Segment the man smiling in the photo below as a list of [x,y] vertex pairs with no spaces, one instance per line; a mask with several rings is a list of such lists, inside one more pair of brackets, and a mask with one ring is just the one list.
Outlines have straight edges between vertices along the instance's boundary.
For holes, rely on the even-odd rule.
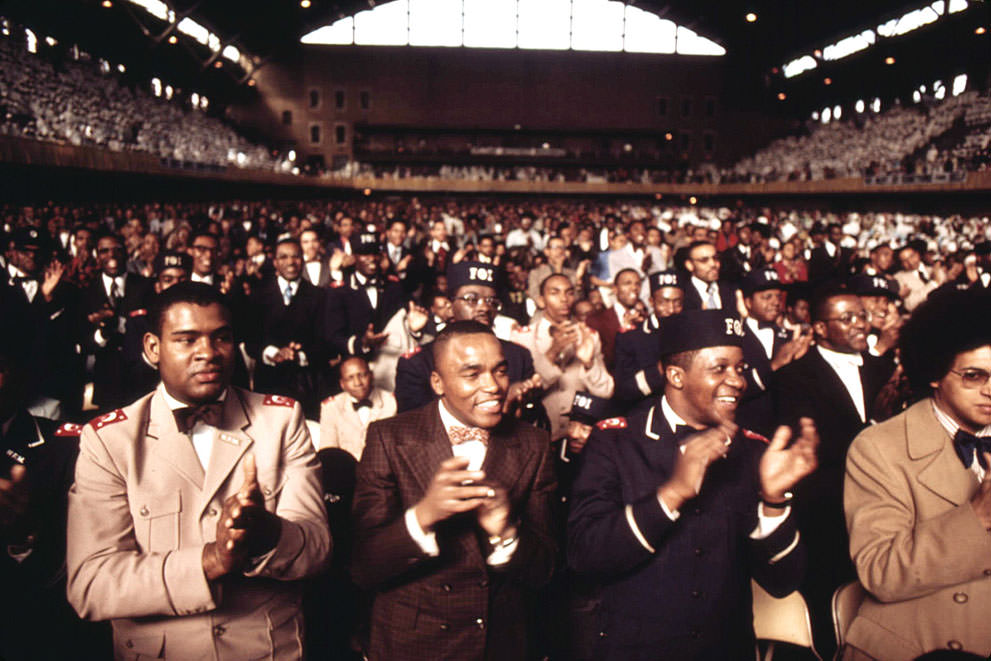
[[474,321],[456,321],[448,325],[433,343],[434,361],[431,384],[440,401],[369,425],[366,446],[359,465],[353,511],[356,531],[353,573],[358,586],[374,591],[368,659],[396,661],[427,659],[517,659],[527,657],[527,612],[532,590],[549,580],[555,552],[551,520],[551,503],[555,487],[547,434],[502,413],[509,384],[506,360],[499,342],[487,325]]
[[688,312],[668,318],[660,328],[666,382],[664,393],[649,410],[624,418],[601,420],[586,446],[572,494],[568,531],[568,561],[572,569],[604,580],[596,659],[753,659],[754,641],[749,578],[753,578],[772,594],[783,595],[794,589],[804,570],[805,553],[790,513],[791,487],[815,469],[816,431],[810,419],[802,419],[799,436],[788,448],[791,430],[779,427],[772,441],[738,428],[732,420],[746,383],[741,344],[743,333],[740,320],[720,310]]
[[84,619],[113,621],[115,656],[184,659],[300,658],[300,586],[291,582],[319,571],[330,551],[330,537],[321,495],[317,462],[299,405],[286,397],[258,395],[229,386],[234,360],[233,332],[219,293],[203,283],[181,283],[162,293],[152,314],[152,331],[145,336],[145,352],[158,367],[163,381],[156,390],[123,409],[117,409],[88,423],[82,433],[75,483],[70,492],[67,543],[68,599]]

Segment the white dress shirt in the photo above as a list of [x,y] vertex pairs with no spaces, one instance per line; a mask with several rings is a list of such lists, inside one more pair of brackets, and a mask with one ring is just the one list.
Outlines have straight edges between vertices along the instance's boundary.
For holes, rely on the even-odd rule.
[[355,271],[354,276],[355,280],[361,288],[363,288],[373,309],[377,309],[378,299],[378,288],[367,284],[368,280],[365,276]]
[[716,304],[716,309],[722,309],[722,303],[718,285],[716,282],[708,283],[693,275],[691,278],[691,283],[698,292],[701,297],[703,309],[707,309],[708,301],[710,297],[709,288],[712,287],[712,297]]
[[[414,506],[406,510],[404,518],[407,529],[410,535],[424,553],[433,557],[438,556],[440,552],[435,533],[424,531],[417,520]],[[479,471],[483,465],[487,450],[486,445],[479,441],[469,441],[452,446],[452,454],[457,457],[465,457],[469,459],[468,471]],[[496,547],[487,558],[487,563],[491,566],[498,566],[507,563],[512,557],[518,545],[518,537]],[[465,426],[449,412],[441,399],[438,404],[441,421],[445,431],[449,434],[452,427]]]
[[310,281],[315,285],[319,283],[319,280],[322,263],[320,260],[315,261],[305,262],[304,265],[307,271]]
[[114,282],[117,286],[119,300],[123,298],[125,293],[125,283],[126,279],[124,275],[120,275],[112,278],[104,273],[101,276],[104,288],[108,299],[111,298],[111,293]]
[[[201,420],[197,420],[190,433],[190,438],[197,456],[204,471],[208,469],[217,430],[214,426],[208,425]],[[172,397],[163,386],[162,391],[164,399],[170,411],[190,406]],[[226,399],[227,393],[226,388],[217,399],[222,402]]]
[[39,283],[37,279],[28,277],[24,272],[12,264],[7,266],[10,274],[10,282],[14,285],[14,278],[26,278],[20,284],[29,302],[33,301],[39,290]]
[[746,320],[747,325],[751,329],[763,348],[768,359],[773,358],[773,350],[775,331],[774,327],[760,328],[757,320],[749,316]]
[[858,353],[841,353],[826,348],[818,344],[817,349],[823,358],[837,374],[847,391],[863,423],[867,421],[866,416],[863,387],[859,369],[863,364],[863,357]]

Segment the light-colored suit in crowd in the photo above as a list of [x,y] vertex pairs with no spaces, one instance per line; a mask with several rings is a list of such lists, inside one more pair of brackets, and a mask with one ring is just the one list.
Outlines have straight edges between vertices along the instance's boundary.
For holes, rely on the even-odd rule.
[[848,643],[873,658],[888,661],[907,661],[931,650],[960,649],[986,656],[991,652],[991,539],[969,502],[980,485],[976,474],[961,463],[948,432],[937,420],[930,399],[925,399],[894,418],[864,430],[854,441],[848,453],[844,492],[844,501],[851,552],[861,582],[869,593],[847,633]]
[[396,414],[397,408],[395,395],[374,386],[368,398],[373,402],[368,412],[368,418],[363,422],[358,411],[354,409],[353,400],[348,393],[343,392],[323,400],[320,412],[320,448],[334,447],[345,449],[359,461],[364,448],[367,428],[370,422],[390,417]]
[[545,356],[552,343],[550,332],[551,324],[545,316],[534,324],[517,328],[510,339],[529,349],[532,355],[536,373],[540,375],[545,394],[542,401],[552,426],[551,436],[553,440],[560,438],[566,431],[568,419],[566,414],[570,412],[575,391],[583,390],[599,397],[610,398],[614,390],[614,380],[605,367],[600,339],[595,331],[589,330],[594,336],[594,359],[590,369],[586,369],[573,354],[557,363],[552,362]]
[[[257,394],[232,387],[227,390],[221,421],[214,433],[209,462],[205,471],[189,436],[179,432],[161,384],[155,391],[84,426],[74,484],[69,495],[67,561],[69,602],[84,619],[112,621],[117,659],[156,658],[185,659],[297,659],[303,656],[303,641],[300,580],[316,573],[324,566],[332,547],[316,459],[299,404],[288,398]],[[281,517],[281,535],[275,548],[242,575],[230,575],[211,584],[204,575],[202,557],[204,545],[215,540],[217,523],[225,500],[238,492],[244,481],[243,464],[246,453],[253,453],[266,509]]]
[[[903,270],[895,273],[894,277],[900,287],[909,289],[907,295],[903,296],[903,300],[906,310],[910,312],[927,298],[930,293],[941,285],[943,280],[938,273],[922,266],[917,270],[907,271]],[[925,280],[921,272],[925,272]]]

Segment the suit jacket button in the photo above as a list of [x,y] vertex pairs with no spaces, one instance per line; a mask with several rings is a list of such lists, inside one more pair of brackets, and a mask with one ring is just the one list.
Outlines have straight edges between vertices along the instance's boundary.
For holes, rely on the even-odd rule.
[[139,511],[140,516],[146,516],[149,514],[149,510],[146,506],[142,506]]
[[440,629],[443,631],[447,631],[449,629],[449,625],[446,623],[441,623],[440,625]]
[[125,644],[126,647],[129,648],[133,648],[133,644],[134,645],[132,640],[127,640]]
[[969,596],[965,593],[961,592],[958,592],[953,594],[953,600],[957,603],[961,604],[965,603],[969,600]]
[[451,585],[447,584],[442,585],[442,589],[446,592],[450,592],[453,590],[452,589]]
[[950,640],[947,645],[948,645],[949,649],[956,651],[962,650],[963,646],[961,642],[956,640]]
[[476,618],[476,623],[479,629],[484,629],[484,622],[483,618]]
[[226,631],[225,627],[222,626],[222,625],[218,625],[214,627],[213,631],[215,636],[219,637],[223,635]]
[[694,554],[697,556],[702,556],[704,552],[702,548],[698,547],[694,549]]
[[484,579],[479,582],[479,587],[483,588],[487,588],[489,585],[489,581],[488,579]]

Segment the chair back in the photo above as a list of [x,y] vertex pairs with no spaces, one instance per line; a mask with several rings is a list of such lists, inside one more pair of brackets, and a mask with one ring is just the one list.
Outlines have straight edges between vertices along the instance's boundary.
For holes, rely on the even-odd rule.
[[[795,591],[782,598],[775,598],[769,594],[755,582],[752,581],[754,626],[756,639],[772,642],[782,642],[809,649],[817,658],[821,658],[814,648],[810,615],[806,602],[800,593]],[[770,645],[765,660],[773,656],[773,645]]]
[[842,649],[845,643],[846,632],[857,614],[861,604],[865,599],[866,591],[857,580],[840,586],[834,593],[831,602],[831,607],[835,636],[837,643],[837,649]]

